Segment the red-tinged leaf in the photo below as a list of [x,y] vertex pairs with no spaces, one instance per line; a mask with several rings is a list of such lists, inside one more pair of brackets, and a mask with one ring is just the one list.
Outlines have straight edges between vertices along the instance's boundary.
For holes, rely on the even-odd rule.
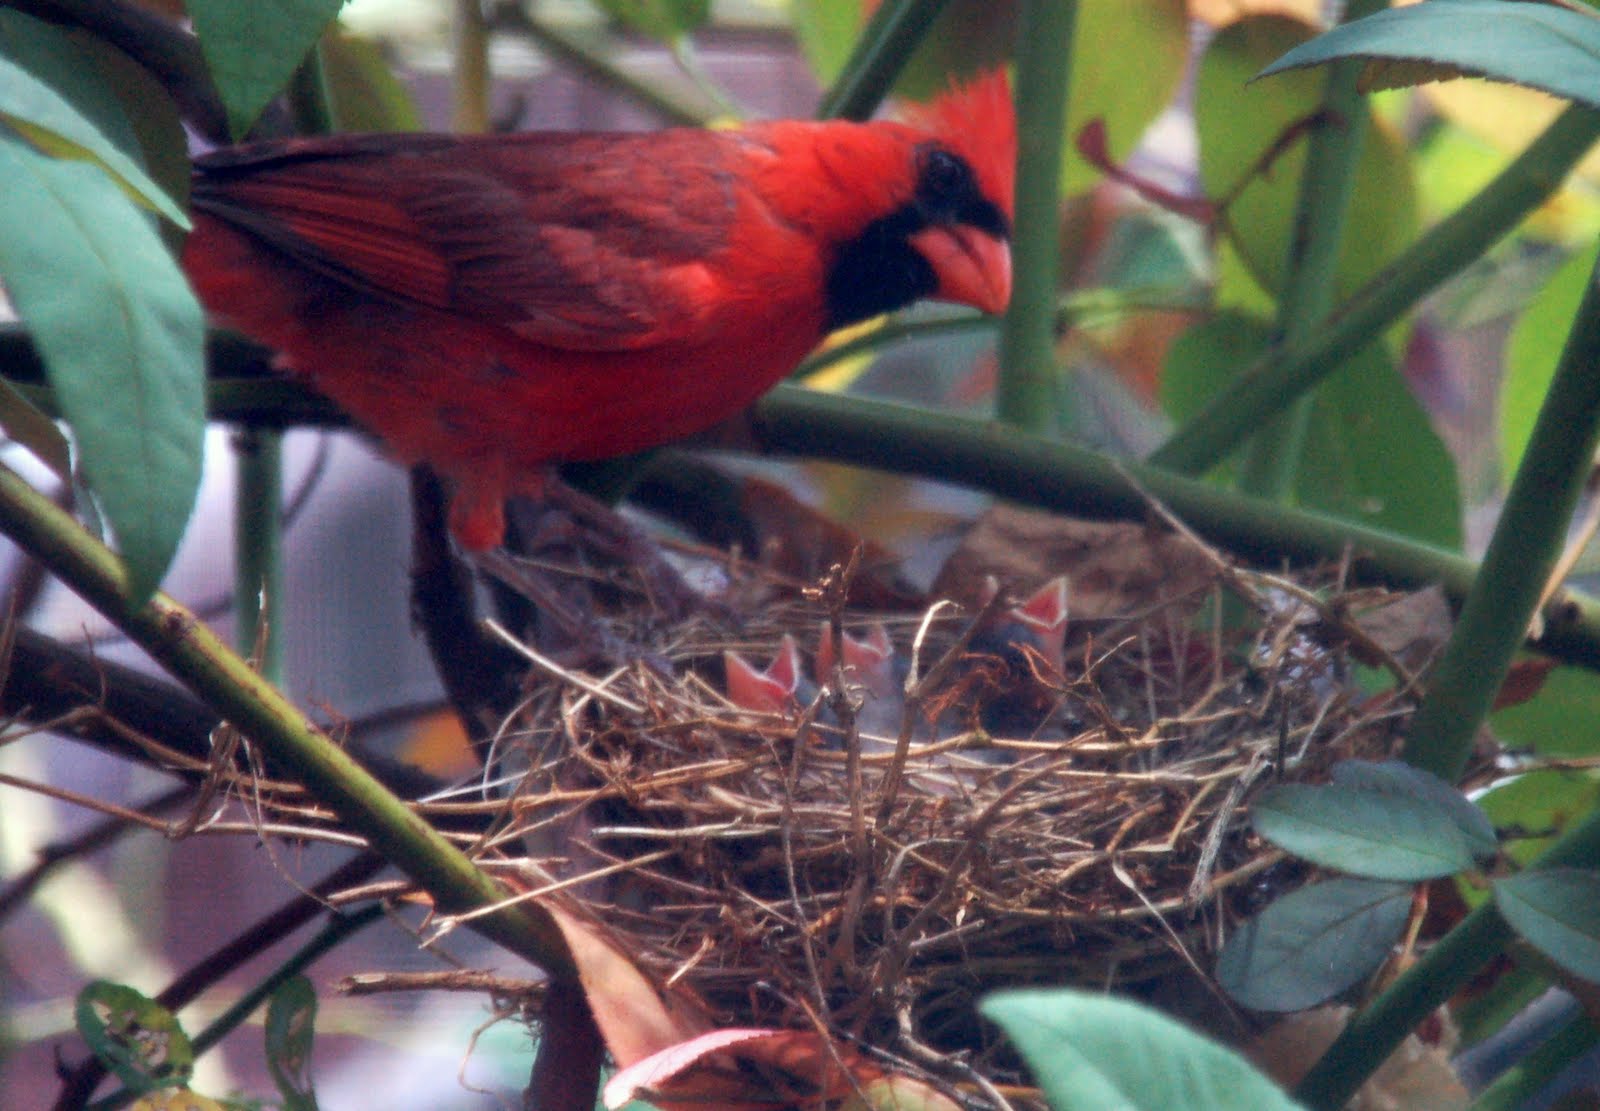
[[[638,1097],[671,1111],[715,1106],[721,1111],[775,1111],[788,1107],[810,1107],[876,1088],[887,1078],[882,1067],[851,1047],[832,1043],[816,1031],[733,1028],[713,1031],[663,1051],[615,1074],[603,1089],[603,1103],[613,1110]],[[916,1088],[925,1105],[943,1111],[951,1105],[932,1091],[902,1080]],[[741,1063],[760,1067],[740,1067]]]
[[1492,707],[1493,712],[1528,702],[1538,695],[1543,688],[1547,678],[1558,662],[1553,657],[1525,657],[1514,662],[1496,695]]
[[636,1098],[650,1098],[668,1088],[673,1082],[681,1079],[688,1070],[704,1062],[708,1056],[752,1040],[770,1036],[774,1031],[758,1028],[729,1028],[712,1031],[665,1049],[616,1072],[606,1083],[602,1091],[602,1100],[608,1108],[618,1108]]
[[622,1070],[657,1053],[709,1031],[713,1026],[703,1006],[685,989],[660,987],[640,970],[625,950],[603,932],[601,927],[550,901],[543,905],[561,931],[579,971],[579,978],[594,1018],[614,1060]]
[[1157,182],[1141,175],[1119,163],[1111,156],[1105,122],[1098,118],[1089,121],[1077,134],[1075,142],[1078,153],[1083,160],[1112,180],[1126,186],[1154,205],[1185,217],[1205,227],[1211,226],[1216,216],[1215,206],[1204,197],[1194,197],[1177,193]]

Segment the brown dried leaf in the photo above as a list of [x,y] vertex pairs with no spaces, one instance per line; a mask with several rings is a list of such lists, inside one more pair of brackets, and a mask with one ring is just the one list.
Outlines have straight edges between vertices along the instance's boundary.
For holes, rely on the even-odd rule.
[[[1469,1106],[1472,1099],[1449,1063],[1449,1045],[1429,1045],[1412,1033],[1404,1041],[1349,1103],[1349,1111],[1453,1111]],[[1351,1008],[1328,1006],[1291,1015],[1262,1034],[1247,1050],[1247,1055],[1270,1076],[1286,1087],[1293,1087],[1348,1024]]]
[[613,1058],[624,1068],[709,1031],[713,1026],[702,1005],[684,988],[663,988],[642,972],[628,953],[593,923],[551,901],[543,904],[560,929],[571,952],[595,1021]]
[[857,548],[861,549],[860,567],[851,584],[850,605],[879,609],[909,608],[921,604],[920,596],[896,576],[900,560],[894,552],[806,504],[784,486],[756,477],[747,477],[742,484],[741,509],[759,538],[763,554],[769,558],[774,570],[795,579],[810,580],[820,577],[832,566],[848,564]]
[[1414,673],[1427,666],[1436,656],[1451,633],[1452,613],[1448,600],[1441,587],[1433,586],[1425,589],[1401,595],[1355,615],[1356,624],[1368,638],[1392,658]]
[[906,1076],[892,1076],[853,1048],[831,1043],[816,1031],[731,1028],[707,1032],[618,1071],[605,1085],[602,1095],[606,1107],[615,1109],[638,1097],[670,1111],[696,1111],[712,1105],[722,1111],[781,1111],[785,1108],[808,1108],[845,1098],[845,1108],[861,1111],[894,1108],[904,1111],[957,1111],[959,1105],[926,1084]]
[[998,504],[982,515],[940,571],[932,593],[972,606],[980,601],[985,577],[992,575],[1012,594],[1025,594],[1057,575],[1067,576],[1071,621],[1118,617],[1146,610],[1164,600],[1201,591],[1215,575],[1208,559],[1182,538],[1137,524],[1082,521]]

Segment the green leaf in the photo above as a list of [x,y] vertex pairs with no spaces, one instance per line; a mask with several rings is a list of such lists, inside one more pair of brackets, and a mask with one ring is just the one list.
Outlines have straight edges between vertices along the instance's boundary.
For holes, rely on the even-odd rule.
[[[48,146],[52,153],[90,159],[122,187],[179,227],[188,228],[190,223],[179,205],[88,115],[113,120],[131,150],[135,141],[98,67],[87,66],[71,43],[64,40],[61,32],[15,12],[0,10],[0,121],[26,133],[36,145]],[[66,96],[40,78],[41,70],[68,91]]]
[[1332,783],[1372,792],[1378,795],[1405,796],[1427,803],[1458,829],[1466,845],[1476,858],[1490,858],[1498,851],[1498,842],[1494,825],[1486,814],[1456,787],[1430,772],[1413,766],[1401,760],[1390,760],[1379,762],[1351,759],[1336,763],[1331,772]]
[[[1317,389],[1295,494],[1300,504],[1345,519],[1387,529],[1447,547],[1460,547],[1461,517],[1456,470],[1451,455],[1380,343],[1357,353]],[[1162,403],[1169,415],[1180,422],[1197,412],[1204,402],[1265,350],[1271,331],[1263,321],[1239,312],[1221,312],[1187,330],[1169,348],[1162,377]]]
[[371,132],[413,131],[422,129],[422,121],[408,89],[395,75],[379,45],[372,40],[336,30],[322,39],[323,73],[337,130]]
[[1498,412],[1501,471],[1502,481],[1509,487],[1529,441],[1538,414],[1554,376],[1554,372],[1600,248],[1592,247],[1576,253],[1554,274],[1517,321],[1510,334],[1505,355],[1506,371],[1501,385]]
[[1514,748],[1530,750],[1544,757],[1580,759],[1600,755],[1600,730],[1594,726],[1600,719],[1600,675],[1586,668],[1558,667],[1549,673],[1538,693],[1526,702],[1496,711],[1490,719],[1496,734],[1506,744]]
[[710,0],[594,0],[597,6],[629,28],[662,41],[670,41],[697,30],[707,22],[710,12]]
[[1600,983],[1600,872],[1573,868],[1528,870],[1494,882],[1495,904],[1508,923],[1526,941],[1558,965],[1584,979]]
[[862,27],[863,16],[860,0],[790,0],[789,9],[796,37],[807,60],[821,85],[830,86],[841,73]]
[[1453,457],[1402,376],[1385,344],[1362,348],[1318,387],[1296,484],[1296,496],[1301,506],[1454,550],[1461,548],[1463,532],[1458,472]]
[[[1200,178],[1207,196],[1223,206],[1223,229],[1262,286],[1272,292],[1282,289],[1310,127],[1327,125],[1314,119],[1322,104],[1324,80],[1318,73],[1295,74],[1269,85],[1247,85],[1248,78],[1264,63],[1314,33],[1308,25],[1278,16],[1243,19],[1218,33],[1202,56],[1196,79],[1195,118],[1200,144]],[[1338,292],[1348,295],[1392,260],[1415,235],[1417,224],[1415,190],[1410,157],[1398,134],[1379,120],[1371,119],[1362,142],[1338,270]]]
[[344,0],[277,0],[269,4],[256,0],[188,0],[187,8],[204,55],[227,110],[230,129],[236,138],[244,137],[267,104],[283,89],[340,9]]
[[115,531],[128,570],[133,601],[140,602],[154,590],[171,561],[193,507],[199,484],[204,426],[203,316],[192,292],[146,216],[98,169],[82,162],[52,159],[0,126],[0,179],[12,184],[0,210],[0,274],[40,350],[63,412],[76,435],[86,476]]
[[[1525,773],[1484,793],[1479,800],[1482,809],[1504,836],[1503,852],[1508,859],[1520,865],[1531,864],[1571,822],[1600,806],[1600,781],[1592,773],[1546,768]],[[1472,892],[1482,890],[1475,887],[1463,893],[1470,903],[1475,897]]]
[[1152,1009],[1112,997],[1071,990],[1013,990],[989,995],[980,1005],[981,1014],[1002,1027],[1021,1052],[1053,1111],[1104,1111],[1110,1109],[1162,1111],[1179,1108],[1195,1111],[1288,1111],[1298,1105],[1241,1057]]
[[1189,49],[1188,22],[1184,4],[1178,0],[1079,0],[1077,23],[1074,29],[1062,189],[1068,195],[1086,190],[1101,181],[1102,171],[1084,160],[1077,150],[1077,136],[1094,120],[1105,123],[1109,156],[1119,162],[1127,160],[1153,121],[1171,103],[1184,79]]
[[1231,936],[1219,957],[1216,977],[1225,991],[1242,1005],[1255,1010],[1278,1012],[1300,1011],[1329,999],[1365,978],[1382,963],[1407,922],[1411,907],[1411,886],[1362,879],[1336,878],[1302,888],[1275,901]]
[[1474,859],[1473,845],[1450,813],[1434,801],[1363,783],[1329,785],[1283,784],[1265,790],[1251,807],[1254,831],[1279,847],[1323,867],[1373,879],[1415,882],[1452,875],[1472,867]]
[[1462,76],[1475,76],[1521,85],[1600,108],[1600,20],[1579,11],[1545,4],[1499,0],[1432,0],[1423,4],[1387,10],[1337,28],[1288,52],[1261,73],[1261,77],[1345,58],[1371,59],[1363,79],[1368,88],[1399,87]]
[[187,1084],[192,1074],[194,1051],[181,1026],[167,1009],[132,988],[105,981],[93,981],[80,992],[75,1003],[75,1024],[93,1053],[136,1095]]
[[317,1105],[310,1076],[310,1062],[312,1054],[317,1001],[313,985],[304,975],[297,975],[288,979],[274,991],[269,1001],[265,1023],[267,1067],[284,1101],[285,1111],[316,1111]]

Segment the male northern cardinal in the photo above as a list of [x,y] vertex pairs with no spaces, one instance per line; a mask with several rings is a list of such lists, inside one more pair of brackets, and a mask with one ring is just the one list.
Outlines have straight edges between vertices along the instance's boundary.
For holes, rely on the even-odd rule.
[[905,122],[765,122],[725,131],[675,129],[652,133],[528,133],[502,136],[350,135],[268,142],[217,151],[197,160],[193,189],[194,224],[182,260],[202,300],[217,317],[281,352],[285,363],[378,436],[404,461],[427,461],[454,481],[451,528],[466,548],[489,549],[502,540],[505,494],[539,489],[550,464],[630,453],[693,433],[734,415],[788,373],[831,330],[930,296],[1000,313],[1008,302],[1015,128],[1008,83],[999,70],[920,108]]

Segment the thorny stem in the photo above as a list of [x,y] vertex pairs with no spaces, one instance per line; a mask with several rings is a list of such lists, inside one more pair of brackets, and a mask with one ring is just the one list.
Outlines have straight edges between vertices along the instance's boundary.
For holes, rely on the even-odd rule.
[[817,118],[866,120],[879,106],[915,49],[949,0],[884,0],[872,15],[838,78],[820,100]]
[[[1310,130],[1292,231],[1284,285],[1278,299],[1277,340],[1291,347],[1305,343],[1333,304],[1350,200],[1355,187],[1357,162],[1368,125],[1368,109],[1357,84],[1365,65],[1362,59],[1346,59],[1328,66],[1318,124]],[[1295,483],[1312,413],[1313,396],[1309,391],[1253,438],[1239,481],[1244,491],[1278,501],[1288,500]],[[1343,14],[1344,23],[1387,7],[1387,0],[1352,0]]]
[[[159,593],[140,607],[128,602],[126,572],[119,558],[11,470],[0,466],[0,530],[50,569],[61,581],[120,628],[175,677],[243,733],[264,753],[294,774],[349,827],[430,893],[442,913],[452,914],[499,904],[505,891],[314,726],[285,696],[265,681],[182,606]],[[473,921],[473,928],[560,978],[576,975],[571,955],[557,926],[537,906],[504,906]]]
[[1217,394],[1148,459],[1151,463],[1184,474],[1200,474],[1222,460],[1249,436],[1356,352],[1375,340],[1431,290],[1462,269],[1548,198],[1600,135],[1600,111],[1573,104],[1483,191],[1433,228],[1317,326],[1304,344],[1273,347]]
[[1055,325],[1060,265],[1058,234],[1063,143],[1065,138],[1072,43],[1077,14],[1077,0],[1025,0],[1017,49],[1016,103],[1018,148],[1013,244],[1015,283],[1011,303],[1002,326],[996,412],[999,420],[1037,433],[1059,425]]

